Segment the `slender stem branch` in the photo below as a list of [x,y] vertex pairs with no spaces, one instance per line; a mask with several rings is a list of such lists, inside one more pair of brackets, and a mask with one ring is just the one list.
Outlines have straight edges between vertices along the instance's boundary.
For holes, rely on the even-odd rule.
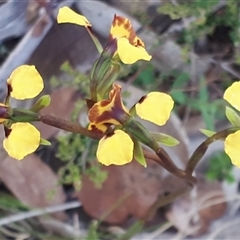
[[188,184],[186,184],[186,186],[175,191],[170,193],[166,193],[158,197],[158,198],[156,201],[150,208],[147,212],[143,219],[144,222],[148,222],[150,220],[154,217],[154,215],[159,208],[168,204],[172,202],[177,198],[185,194],[191,190],[193,186],[194,185]]
[[208,138],[201,144],[198,147],[194,152],[190,158],[187,165],[185,170],[186,174],[191,175],[193,172],[196,166],[203,156],[207,150],[210,144],[216,141],[217,140],[221,140],[225,139],[228,135],[237,131],[240,130],[240,128],[238,127],[233,127],[221,131]]
[[143,149],[144,155],[145,157],[149,159],[154,161],[163,167],[175,176],[185,180],[186,184],[186,186],[173,192],[159,196],[155,203],[154,203],[144,217],[143,220],[145,222],[149,221],[153,216],[158,208],[170,203],[176,199],[178,197],[186,193],[192,189],[195,184],[196,184],[197,180],[195,177],[176,167],[174,163],[170,164],[172,161],[171,159],[163,148],[162,147],[160,151],[159,149],[157,155],[152,152],[147,151]]
[[77,133],[87,136],[93,139],[100,139],[102,136],[102,134],[100,134],[90,131],[87,129],[76,123],[73,123],[67,120],[56,117],[49,115],[40,115],[39,118],[39,120],[45,124],[70,132]]
[[167,153],[163,148],[159,148],[155,153],[157,154],[155,154],[148,151],[143,150],[144,154],[145,157],[150,159],[154,161],[160,165],[175,176],[185,180],[187,182],[191,185],[193,186],[197,181],[195,177],[190,174],[186,173],[184,170],[180,169],[175,165],[170,157]]

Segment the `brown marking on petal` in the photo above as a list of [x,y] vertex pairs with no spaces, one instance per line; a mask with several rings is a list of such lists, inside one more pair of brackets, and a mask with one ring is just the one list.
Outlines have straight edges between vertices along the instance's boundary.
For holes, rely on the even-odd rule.
[[144,48],[145,48],[145,44],[143,42],[140,38],[136,37],[134,45],[135,46],[137,47],[140,46]]
[[[137,46],[138,46],[138,40],[137,42],[138,37],[137,37],[135,32],[129,19],[120,16],[114,15],[114,20],[113,18],[112,26],[113,28],[116,27],[124,29],[123,32],[125,34],[118,36],[113,36],[110,31],[110,37],[109,35],[110,40],[111,40],[117,37],[123,37],[127,38],[132,45]],[[141,44],[140,44],[141,46],[143,45]]]
[[109,93],[109,98],[111,102],[113,98],[118,92],[121,92],[121,86],[115,83],[114,82],[112,89]]
[[112,23],[112,25],[114,28],[117,24],[118,23],[117,16],[115,13],[114,16]]
[[11,84],[7,83],[7,96],[11,95],[10,94],[13,90]]
[[95,105],[89,110],[88,115],[88,117],[90,121],[91,122],[95,122],[95,119],[97,119],[99,115],[99,107],[96,105]]
[[141,97],[141,98],[138,102],[140,105],[147,97],[148,96],[145,96]]
[[86,98],[85,100],[88,108],[89,109],[93,108],[92,107],[96,102],[91,99]]
[[124,24],[123,22],[123,26],[127,31],[128,29],[128,31],[132,29],[132,27],[130,21],[128,20],[127,22],[126,20]]
[[104,132],[97,128],[96,125],[91,125],[91,129],[90,130],[96,133],[103,134]]
[[105,135],[105,139],[108,138],[112,137],[115,133],[113,130],[112,132],[110,132]]
[[114,121],[112,120],[114,120],[118,121],[114,118],[113,111],[105,111],[97,118],[99,119],[95,119],[95,122],[96,124],[104,122],[106,123],[110,123]]
[[111,124],[118,125],[122,123],[123,121],[129,114],[128,110],[125,107],[122,102],[121,95],[121,86],[116,84],[113,84],[113,89],[110,91],[109,96],[110,100],[104,100],[99,102],[92,107],[89,111],[88,116],[91,123],[96,125],[101,124]]
[[92,107],[89,111],[88,113],[88,117],[91,123],[92,122],[96,122],[96,118],[97,120],[101,114],[101,107],[104,107],[108,105],[109,103],[110,105],[110,101],[108,100],[103,100],[94,105]]
[[100,103],[100,107],[104,107],[111,103],[111,101],[109,100],[102,100]]
[[7,139],[10,134],[12,130],[13,129],[10,129],[4,126],[5,136]]

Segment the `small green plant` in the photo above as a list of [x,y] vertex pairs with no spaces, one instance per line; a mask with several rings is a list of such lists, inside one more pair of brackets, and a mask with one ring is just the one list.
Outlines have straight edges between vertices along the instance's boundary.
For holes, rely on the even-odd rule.
[[205,175],[208,180],[210,181],[214,180],[218,180],[222,181],[224,180],[228,182],[228,183],[232,183],[235,182],[235,179],[232,173],[232,165],[229,156],[224,152],[219,152],[221,153],[214,154],[209,160],[209,166],[207,171]]

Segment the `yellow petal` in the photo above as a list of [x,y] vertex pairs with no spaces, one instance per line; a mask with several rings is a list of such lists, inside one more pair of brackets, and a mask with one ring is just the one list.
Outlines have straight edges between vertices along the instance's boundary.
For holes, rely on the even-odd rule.
[[11,126],[10,134],[4,139],[3,144],[4,149],[6,150],[9,155],[10,156],[18,160],[21,160],[27,155],[34,152],[38,147],[40,143],[40,132],[32,125],[28,123],[16,123]]
[[234,107],[239,111],[240,111],[240,97],[239,99],[240,91],[240,81],[238,82],[234,82],[231,86],[226,89],[224,94],[223,98],[227,101]]
[[174,105],[174,102],[171,97],[167,94],[159,92],[151,92],[140,100],[136,105],[136,111],[139,117],[143,118],[142,119],[150,121],[158,125],[164,125],[169,118]]
[[235,165],[240,168],[240,150],[239,146],[240,140],[240,131],[238,131],[232,134],[229,134],[225,141],[224,145],[225,151],[228,155],[230,158],[233,165]]
[[129,136],[129,135],[124,132],[120,130],[116,130],[111,136],[104,136],[99,142],[97,152],[97,158],[99,162],[107,166],[112,165],[110,164],[119,165],[123,165],[128,163],[132,161],[133,157],[133,150],[134,146],[133,142]]
[[58,13],[57,20],[58,23],[71,23],[86,27],[91,26],[90,22],[87,19],[87,18],[79,14],[78,14],[72,10],[68,7],[63,7],[61,8],[60,8]]
[[36,69],[35,66],[26,65],[22,65],[14,70],[7,81],[7,82],[10,86],[10,93],[11,97],[15,98],[20,100],[33,98],[35,97],[42,91],[44,86],[42,77],[40,75]]
[[117,40],[117,48],[118,54],[122,62],[126,64],[132,64],[138,61],[138,60],[142,60],[151,61],[149,60],[153,57],[152,56],[148,54],[144,47],[139,46],[139,47],[132,45],[127,38],[121,38]]

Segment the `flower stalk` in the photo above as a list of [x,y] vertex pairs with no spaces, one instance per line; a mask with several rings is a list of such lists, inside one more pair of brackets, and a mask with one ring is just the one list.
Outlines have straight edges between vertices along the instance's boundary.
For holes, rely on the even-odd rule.
[[73,123],[70,121],[63,119],[48,115],[43,114],[38,117],[38,121],[40,121],[45,124],[61,129],[67,131],[74,133],[77,133],[90,137],[90,138],[99,140],[102,136],[102,134],[97,133],[90,131],[79,124],[75,123]]
[[225,129],[219,132],[218,132],[205,140],[204,142],[199,145],[190,158],[186,167],[185,171],[186,173],[191,175],[196,167],[196,166],[202,158],[210,145],[216,141],[219,140],[224,140],[229,134],[234,133],[240,129],[239,127],[233,127],[231,128]]

